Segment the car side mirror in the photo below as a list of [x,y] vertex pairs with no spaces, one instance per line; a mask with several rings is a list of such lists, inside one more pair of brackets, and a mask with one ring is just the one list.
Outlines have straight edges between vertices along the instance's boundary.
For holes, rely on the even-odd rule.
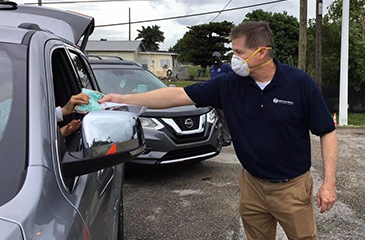
[[139,155],[144,149],[146,145],[141,123],[137,115],[133,113],[124,111],[94,111],[89,113],[83,118],[82,129],[82,134],[83,150],[79,152],[66,152],[62,161],[62,170],[65,177],[73,177],[93,172],[125,162]]

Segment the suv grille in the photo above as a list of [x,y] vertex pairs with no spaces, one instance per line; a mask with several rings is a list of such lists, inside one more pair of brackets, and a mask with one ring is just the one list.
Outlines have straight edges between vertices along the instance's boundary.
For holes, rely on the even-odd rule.
[[[177,117],[173,118],[173,119],[178,126],[182,131],[194,130],[199,128],[199,122],[200,116],[192,116],[188,117]],[[191,126],[193,127],[189,127],[189,124],[193,125]]]

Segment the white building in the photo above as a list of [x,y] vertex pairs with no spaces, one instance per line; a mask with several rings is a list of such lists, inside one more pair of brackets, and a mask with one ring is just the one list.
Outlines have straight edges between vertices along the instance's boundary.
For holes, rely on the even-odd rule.
[[129,60],[137,62],[160,78],[164,78],[167,76],[168,70],[171,70],[173,78],[176,74],[177,64],[177,58],[178,54],[164,51],[148,52],[143,45],[141,41],[97,41],[89,40],[86,47],[86,51],[89,55],[112,56],[117,56],[122,58],[126,60]]

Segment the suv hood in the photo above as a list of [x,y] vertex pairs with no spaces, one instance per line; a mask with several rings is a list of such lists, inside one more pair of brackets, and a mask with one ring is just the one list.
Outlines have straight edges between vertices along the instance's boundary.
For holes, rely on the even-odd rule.
[[23,239],[22,233],[20,228],[17,224],[1,219],[0,220],[1,238],[2,239],[6,240],[7,239]]
[[[79,44],[81,50],[84,51],[89,37],[92,33],[94,29],[94,18],[82,14],[44,7],[34,6],[28,6],[18,5],[16,10],[9,10],[1,11],[0,21],[0,25],[4,25],[16,27],[23,23],[30,23],[37,24],[41,29],[50,31],[54,34],[71,42],[75,45]],[[81,44],[79,41],[83,37]]]
[[147,109],[147,111],[142,114],[141,113],[141,117],[170,117],[168,118],[175,117],[190,116],[201,115],[206,113],[213,109],[209,107],[198,108],[194,105],[191,105],[187,106],[177,107],[165,109]]

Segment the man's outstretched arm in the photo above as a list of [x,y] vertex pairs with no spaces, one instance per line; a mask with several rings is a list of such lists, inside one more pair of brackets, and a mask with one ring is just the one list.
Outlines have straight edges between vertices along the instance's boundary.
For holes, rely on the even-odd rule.
[[145,106],[151,109],[160,109],[195,104],[189,97],[186,93],[184,89],[180,87],[175,87],[171,88],[165,88],[159,89],[144,93],[130,94],[123,95],[117,94],[108,94],[102,98],[99,102],[110,102],[123,103],[132,105],[136,105]]

